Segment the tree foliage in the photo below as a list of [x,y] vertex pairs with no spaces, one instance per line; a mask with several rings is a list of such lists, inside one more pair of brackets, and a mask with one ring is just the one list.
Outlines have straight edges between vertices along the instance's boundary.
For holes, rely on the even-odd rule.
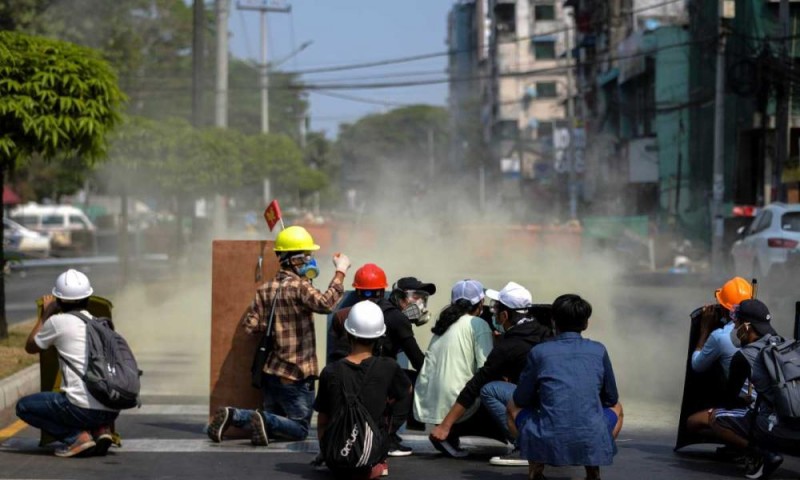
[[6,166],[28,158],[36,152],[46,158],[66,154],[78,154],[91,160],[101,156],[105,149],[105,135],[119,120],[118,109],[124,97],[117,85],[115,75],[106,62],[102,61],[94,51],[63,42],[33,37],[12,32],[0,32],[0,157]]
[[[118,87],[113,71],[94,51],[63,42],[33,37],[13,32],[0,32],[0,185],[4,184],[5,175],[14,165],[23,164],[36,154],[44,159],[65,158],[82,163],[100,159],[105,151],[105,135],[119,120],[118,109],[124,98]],[[4,277],[0,274],[0,338],[7,337],[5,305]],[[2,250],[4,233],[0,232],[0,267],[5,267],[5,256]]]

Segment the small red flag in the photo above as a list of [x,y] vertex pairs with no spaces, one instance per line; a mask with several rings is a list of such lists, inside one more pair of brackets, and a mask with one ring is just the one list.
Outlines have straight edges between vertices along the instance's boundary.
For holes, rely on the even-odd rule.
[[280,221],[281,217],[281,213],[279,205],[277,200],[273,200],[264,211],[264,217],[269,227],[270,231],[272,231],[276,223]]

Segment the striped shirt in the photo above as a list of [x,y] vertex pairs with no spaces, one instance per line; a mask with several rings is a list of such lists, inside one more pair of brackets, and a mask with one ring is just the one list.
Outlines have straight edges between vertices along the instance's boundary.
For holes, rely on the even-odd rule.
[[263,332],[266,328],[274,295],[278,293],[273,320],[274,336],[274,344],[264,368],[265,373],[296,381],[318,376],[318,368],[313,313],[329,314],[343,296],[344,289],[341,281],[335,276],[325,293],[320,292],[307,280],[290,271],[280,270],[275,277],[258,288],[255,298],[243,320],[243,326],[248,334]]

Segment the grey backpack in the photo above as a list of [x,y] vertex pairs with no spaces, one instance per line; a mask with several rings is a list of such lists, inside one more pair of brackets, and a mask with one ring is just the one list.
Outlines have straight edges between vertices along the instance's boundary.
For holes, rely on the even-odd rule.
[[76,311],[68,312],[83,321],[86,325],[86,341],[87,347],[86,372],[82,373],[63,356],[61,358],[69,368],[75,372],[85,383],[92,396],[107,407],[114,409],[127,409],[139,406],[140,378],[142,373],[128,344],[120,334],[113,330],[110,319],[105,317],[90,318]]
[[769,339],[767,346],[761,352],[763,360],[771,381],[770,390],[771,396],[774,401],[773,408],[779,417],[790,418],[800,418],[800,341],[792,339],[786,340],[778,336],[774,336]]

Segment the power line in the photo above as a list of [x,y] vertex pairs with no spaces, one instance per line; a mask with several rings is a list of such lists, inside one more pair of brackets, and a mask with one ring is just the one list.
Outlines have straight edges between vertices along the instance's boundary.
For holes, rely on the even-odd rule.
[[357,96],[331,92],[324,90],[316,90],[312,93],[329,97],[358,102],[383,106],[404,107],[414,105],[411,103],[403,103],[383,100],[373,99]]
[[[417,61],[462,53],[477,52],[478,47],[455,50],[449,50],[409,56],[373,61],[334,66],[303,69],[292,71],[287,73],[295,74],[299,75],[368,68],[387,65]],[[575,26],[565,26],[546,32],[542,32],[525,37],[517,37],[511,40],[502,41],[498,41],[497,44],[515,43],[566,32],[574,30]],[[686,0],[666,0],[666,1],[632,10],[626,13],[631,14],[638,13]],[[604,23],[606,19],[599,19],[588,22],[592,25]],[[615,16],[611,18],[618,18],[622,16]]]

